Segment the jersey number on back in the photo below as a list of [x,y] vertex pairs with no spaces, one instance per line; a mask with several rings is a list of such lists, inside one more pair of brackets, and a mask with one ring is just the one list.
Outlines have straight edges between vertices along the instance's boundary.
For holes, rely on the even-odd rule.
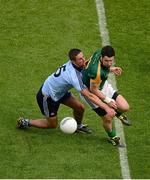
[[62,71],[64,72],[66,69],[66,65],[64,65],[59,68],[57,70],[54,74],[55,77],[59,77]]

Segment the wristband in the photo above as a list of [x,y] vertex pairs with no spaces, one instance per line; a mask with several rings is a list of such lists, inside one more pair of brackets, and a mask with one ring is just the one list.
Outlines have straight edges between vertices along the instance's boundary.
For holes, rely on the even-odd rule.
[[106,96],[104,100],[104,102],[108,104],[109,103],[113,100],[112,99]]

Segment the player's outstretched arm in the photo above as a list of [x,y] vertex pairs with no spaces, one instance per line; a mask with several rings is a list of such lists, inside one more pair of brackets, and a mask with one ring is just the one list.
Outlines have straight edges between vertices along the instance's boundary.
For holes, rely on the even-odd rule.
[[116,113],[114,109],[109,107],[106,103],[102,102],[97,96],[92,93],[87,89],[85,89],[80,92],[80,93],[87,98],[92,102],[98,106],[103,109],[112,117],[114,117]]
[[108,106],[112,108],[117,109],[117,107],[116,102],[112,99],[108,97],[102,92],[99,90],[99,84],[96,84],[91,78],[90,83],[90,91],[99,98],[106,103],[107,103]]

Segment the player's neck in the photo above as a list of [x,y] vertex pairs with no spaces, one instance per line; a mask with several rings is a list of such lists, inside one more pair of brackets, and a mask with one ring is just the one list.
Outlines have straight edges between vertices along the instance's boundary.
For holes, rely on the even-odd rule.
[[82,71],[84,69],[82,67],[78,67],[74,62],[71,62],[74,68],[79,71]]

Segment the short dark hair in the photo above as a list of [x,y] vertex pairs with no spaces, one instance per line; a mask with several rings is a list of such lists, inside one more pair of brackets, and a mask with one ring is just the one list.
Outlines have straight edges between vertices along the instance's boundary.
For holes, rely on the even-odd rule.
[[106,56],[110,57],[115,56],[115,52],[113,48],[111,46],[107,45],[108,46],[105,46],[102,48],[101,53],[102,57]]
[[71,49],[68,54],[68,55],[71,61],[72,59],[74,61],[76,57],[81,51],[82,50],[78,49],[74,48],[75,49]]

